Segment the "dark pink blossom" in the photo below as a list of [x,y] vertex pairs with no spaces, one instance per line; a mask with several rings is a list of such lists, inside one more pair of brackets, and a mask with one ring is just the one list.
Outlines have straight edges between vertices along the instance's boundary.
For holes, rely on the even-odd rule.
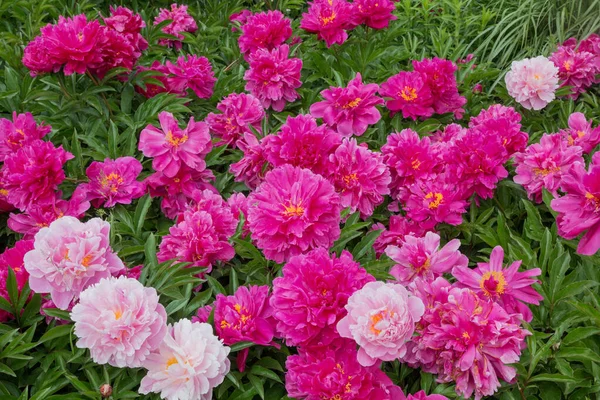
[[250,132],[245,132],[242,137],[237,141],[237,146],[243,153],[241,160],[235,163],[231,164],[229,170],[234,176],[236,182],[244,182],[248,188],[255,189],[264,179],[265,174],[270,168],[266,166],[267,161],[264,144],[258,140],[254,134]]
[[81,185],[82,190],[86,191],[88,200],[91,200],[94,207],[98,208],[103,206],[108,208],[112,207],[116,204],[130,204],[133,200],[142,196],[145,191],[145,184],[136,180],[143,168],[141,163],[136,159],[132,157],[121,157],[114,160],[108,158],[103,162],[92,162],[90,166],[86,169],[86,174],[90,181],[89,183]]
[[347,31],[353,29],[357,25],[354,14],[354,5],[344,0],[315,0],[309,3],[308,12],[303,13],[300,27],[310,33],[316,33],[319,40],[325,40],[327,48],[336,43],[340,45],[344,43],[348,37]]
[[575,112],[569,116],[568,123],[569,128],[561,131],[561,133],[566,139],[569,146],[580,146],[583,150],[584,153],[590,153],[600,142],[600,125],[592,129],[592,120],[587,121],[585,115],[579,112]]
[[185,37],[180,33],[183,32],[194,33],[197,29],[197,24],[191,15],[187,12],[188,6],[186,5],[178,5],[175,3],[171,5],[170,9],[161,9],[159,14],[154,21],[154,25],[158,25],[161,21],[169,20],[172,21],[162,28],[162,32],[171,35],[176,36],[179,40],[171,39],[163,39],[159,40],[159,44],[177,49],[181,49],[182,45],[182,41]]
[[217,136],[223,140],[216,145],[225,144],[229,145],[233,148],[237,148],[237,141],[241,139],[244,133],[252,133],[251,127],[256,131],[261,132],[261,124],[265,114],[262,106],[259,100],[250,94],[240,93],[231,93],[220,102],[216,107],[222,114],[209,113],[205,120],[214,136]]
[[272,50],[276,48],[287,41],[292,36],[291,20],[287,18],[278,10],[268,10],[270,11],[253,14],[248,16],[240,28],[242,33],[238,40],[239,46],[241,52],[247,60],[249,55],[258,49]]
[[52,127],[43,123],[38,125],[34,119],[31,113],[27,112],[23,114],[13,113],[12,121],[4,118],[0,118],[0,162],[4,161],[7,156],[15,152],[24,146],[41,139],[51,131]]
[[466,98],[459,95],[455,73],[457,69],[456,65],[452,61],[435,57],[432,59],[424,59],[420,61],[413,60],[414,71],[420,72],[425,77],[427,84],[430,88],[433,101],[433,107],[436,114],[443,114],[452,112],[456,118],[461,118],[464,111],[462,108],[467,102]]
[[[14,247],[6,249],[0,256],[0,297],[1,297],[10,302],[10,299],[7,286],[9,267],[14,272],[18,290],[21,291],[28,281],[29,275],[27,271],[24,267],[23,259],[25,254],[34,248],[33,240],[20,240],[16,242]],[[12,314],[4,310],[0,310],[0,322],[5,322],[8,320],[13,318]]]
[[137,57],[141,55],[142,52],[148,48],[148,43],[141,34],[141,29],[147,26],[140,15],[135,13],[131,10],[125,7],[119,6],[115,8],[110,5],[110,16],[103,19],[106,26],[124,36],[133,47]]
[[433,103],[434,101],[431,90],[424,75],[416,71],[411,72],[401,71],[401,72],[389,78],[386,82],[382,83],[378,93],[386,99],[386,106],[391,112],[391,116],[401,111],[404,118],[410,118],[415,120],[419,117],[428,117],[432,116],[434,112]]
[[363,24],[374,29],[383,29],[387,28],[390,22],[398,18],[392,13],[395,9],[395,3],[391,0],[355,0],[353,4],[355,8],[356,18],[355,23],[359,24]]

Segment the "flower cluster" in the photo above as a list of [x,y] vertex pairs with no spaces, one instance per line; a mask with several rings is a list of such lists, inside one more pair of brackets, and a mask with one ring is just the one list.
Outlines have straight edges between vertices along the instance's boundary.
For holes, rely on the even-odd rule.
[[580,94],[585,92],[591,85],[599,82],[596,75],[600,74],[600,36],[593,34],[579,43],[575,38],[571,38],[562,44],[558,46],[557,50],[550,56],[550,59],[558,69],[558,76],[562,82],[560,86],[568,86],[572,87],[571,98],[577,99]]

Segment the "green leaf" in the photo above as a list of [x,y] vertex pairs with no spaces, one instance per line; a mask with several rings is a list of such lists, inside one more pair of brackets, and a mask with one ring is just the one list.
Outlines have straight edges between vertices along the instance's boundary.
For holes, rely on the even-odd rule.
[[0,373],[16,377],[16,375],[12,369],[5,364],[1,363],[0,364]]
[[545,229],[540,216],[538,209],[528,200],[522,199],[522,202],[526,208],[527,216],[524,226],[524,230],[526,235],[530,238],[537,241],[541,241]]
[[586,347],[563,347],[556,353],[556,357],[564,358],[569,360],[582,362],[589,361],[600,363],[600,355],[599,355],[590,349]]
[[600,283],[598,282],[592,281],[586,280],[588,281],[578,281],[567,285],[558,291],[554,299],[555,304],[556,303],[564,299],[572,297],[582,293],[586,290],[593,287],[598,286]]
[[44,313],[49,316],[52,317],[71,322],[70,316],[70,314],[68,311],[57,309],[59,308],[44,308]]
[[544,374],[540,374],[533,377],[529,380],[530,383],[535,382],[544,382],[546,381],[563,383],[570,382],[577,382],[577,380],[571,377],[565,376],[561,374],[542,373]]
[[241,341],[243,342],[238,342],[230,346],[231,350],[231,352],[236,352],[241,350],[247,348],[254,346],[254,343],[250,341]]
[[247,376],[250,382],[260,397],[264,400],[264,389],[263,385],[264,383],[263,379],[259,378],[252,374],[248,374]]
[[258,365],[254,365],[249,372],[255,375],[262,376],[275,381],[279,383],[283,383],[282,382],[278,375],[272,371]]
[[135,233],[137,237],[141,236],[143,226],[149,209],[152,204],[152,199],[148,193],[138,200],[133,220],[135,224]]
[[589,337],[600,334],[600,328],[594,327],[579,327],[570,331],[565,337],[562,342],[565,345],[569,345]]
[[10,303],[15,307],[16,314],[19,315],[21,310],[16,309],[18,302],[19,292],[15,274],[13,269],[10,266],[8,269],[8,277],[7,281],[6,286],[9,296]]
[[65,336],[70,334],[74,326],[70,324],[65,324],[67,325],[62,325],[54,327],[49,330],[39,339],[38,343],[43,343],[50,340]]
[[368,232],[354,248],[352,251],[352,254],[355,260],[360,260],[368,251],[372,249],[373,245],[376,240],[381,234],[382,230],[374,230],[369,232]]

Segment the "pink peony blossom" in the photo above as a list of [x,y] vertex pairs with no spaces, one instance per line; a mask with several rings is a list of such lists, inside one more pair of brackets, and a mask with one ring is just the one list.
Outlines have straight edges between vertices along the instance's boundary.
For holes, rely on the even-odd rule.
[[432,93],[424,75],[416,71],[410,72],[402,71],[397,74],[389,78],[386,82],[382,83],[379,92],[380,95],[386,98],[386,106],[391,112],[391,116],[400,111],[402,112],[403,118],[411,118],[415,120],[419,117],[430,117],[434,114]]
[[576,49],[574,45],[561,45],[550,57],[550,59],[558,69],[558,76],[562,82],[560,86],[571,86],[573,92],[569,97],[576,100],[580,94],[585,92],[596,81],[595,77],[600,71],[600,65],[597,55],[581,49]]
[[242,227],[242,237],[245,237],[250,234],[250,232],[247,221],[248,209],[248,203],[247,198],[242,192],[238,192],[232,194],[227,200],[227,204],[229,205],[234,216],[240,222],[243,216],[244,220],[244,223]]
[[515,111],[513,107],[506,107],[499,104],[495,104],[486,109],[482,110],[476,117],[471,118],[469,125],[470,130],[476,132],[480,135],[487,138],[499,138],[502,144],[507,151],[506,160],[516,152],[522,152],[526,147],[528,140],[528,133],[521,131],[521,115]]
[[119,67],[131,71],[139,56],[135,49],[125,36],[111,29],[103,27],[99,34],[100,38],[96,46],[100,56],[100,60],[92,64],[88,65],[88,71],[102,79],[110,69]]
[[42,123],[38,126],[31,113],[27,112],[23,114],[18,114],[14,111],[12,121],[4,118],[0,118],[0,162],[4,161],[6,157],[22,148],[22,147],[33,143],[47,135],[52,130],[51,126]]
[[119,6],[115,8],[110,5],[110,16],[103,18],[104,22],[107,27],[124,36],[132,47],[133,46],[136,57],[140,56],[142,52],[148,48],[148,43],[141,34],[141,29],[145,27],[145,23],[140,15],[125,7]]
[[51,223],[49,227],[42,228],[35,236],[34,249],[26,254],[24,260],[25,267],[30,276],[29,282],[31,289],[38,293],[50,293],[52,300],[59,309],[66,309],[71,301],[79,296],[82,291],[103,279],[119,273],[125,268],[123,263],[111,249],[109,243],[110,224],[98,218],[94,218],[84,223],[71,216],[64,216]]
[[299,346],[310,346],[315,344],[328,345],[335,337],[335,327],[338,321],[347,314],[344,307],[352,294],[363,287],[366,283],[374,281],[373,277],[355,261],[350,253],[344,250],[339,258],[325,249],[315,249],[305,254],[292,257],[282,268],[283,275],[273,280],[273,292],[270,303],[273,308],[273,315],[277,322],[277,331],[280,336],[285,339],[288,345]]
[[286,102],[292,102],[300,97],[296,90],[302,84],[300,80],[302,65],[302,60],[298,58],[289,58],[289,46],[284,44],[272,50],[262,49],[256,50],[250,57],[249,61],[250,69],[245,72],[244,78],[247,82],[245,88],[250,93],[260,100],[265,109],[271,107],[276,111],[280,112],[284,109]]
[[565,137],[569,146],[580,146],[583,150],[584,153],[589,153],[593,151],[598,144],[600,144],[600,125],[592,129],[592,120],[588,121],[586,120],[585,115],[579,112],[574,112],[569,117],[568,124],[569,128],[565,130],[561,130],[561,134]]
[[207,58],[194,55],[179,56],[175,64],[170,61],[166,61],[165,68],[167,73],[166,86],[168,92],[177,94],[181,97],[186,97],[189,88],[201,99],[208,99],[212,96],[214,87],[216,80],[211,64]]
[[380,234],[373,245],[375,252],[378,257],[384,253],[387,247],[391,245],[401,247],[404,243],[406,236],[410,235],[417,238],[424,237],[427,231],[422,225],[401,215],[391,215],[389,219],[389,229],[386,229],[384,225],[380,223],[373,225],[371,229],[376,230],[383,230]]
[[144,87],[139,85],[135,87],[135,90],[147,98],[151,98],[161,93],[171,93],[175,94],[179,97],[185,97],[188,91],[180,92],[176,92],[175,89],[170,87],[167,79],[169,74],[169,70],[166,65],[162,64],[158,61],[154,61],[149,67],[139,66],[135,69],[138,73],[143,72],[152,71],[151,78],[160,82],[162,86],[157,84],[144,82]]
[[270,10],[268,11],[249,15],[241,26],[242,33],[238,41],[241,52],[247,60],[250,54],[259,49],[265,49],[271,51],[286,42],[292,36],[291,20],[287,18],[278,10]]
[[30,76],[34,77],[41,74],[53,72],[56,68],[56,71],[60,70],[60,65],[56,61],[51,59],[48,51],[52,43],[44,36],[37,36],[24,48],[22,62],[25,67],[29,69]]
[[545,188],[556,197],[558,197],[558,191],[562,182],[562,176],[566,174],[574,163],[578,162],[583,164],[582,151],[581,147],[577,146],[570,146],[563,140],[563,136],[559,134],[548,135],[544,134],[538,143],[530,145],[523,153],[515,153],[514,158],[516,169],[516,175],[513,180],[524,187],[528,193],[528,197],[538,203],[542,203],[542,190]]
[[[33,249],[34,245],[32,240],[20,240],[15,243],[14,247],[6,249],[0,256],[0,296],[10,302],[10,297],[8,292],[7,283],[9,271],[9,268],[13,270],[17,284],[17,288],[20,292],[28,281],[29,275],[27,271],[24,267],[24,263],[23,259],[26,253]],[[13,318],[12,314],[4,310],[0,310],[0,322],[3,323]]]
[[75,157],[70,153],[64,150],[61,146],[57,148],[50,142],[36,140],[14,152],[10,154],[4,159],[4,163],[0,172],[0,180],[6,193],[8,202],[23,211],[33,204],[51,202],[56,196],[56,191],[65,178],[63,166],[66,162]]
[[403,245],[399,247],[391,245],[386,248],[385,252],[391,259],[397,263],[390,271],[390,275],[394,276],[401,284],[406,285],[418,277],[425,279],[433,280],[454,268],[459,267],[467,267],[468,263],[468,258],[459,251],[460,244],[460,240],[456,239],[451,240],[444,246],[440,249],[440,236],[432,232],[427,232],[424,237],[405,236]]
[[76,325],[74,331],[78,339],[76,344],[78,348],[89,348],[93,362],[100,364],[109,364],[116,367],[125,367],[134,368],[141,367],[148,355],[160,345],[166,333],[167,314],[164,308],[159,302],[159,297],[155,289],[145,287],[137,280],[122,276],[118,278],[112,277],[103,279],[81,292],[79,303],[74,306],[70,316]]
[[349,313],[337,323],[337,329],[340,336],[352,339],[360,346],[357,356],[358,362],[364,366],[373,366],[378,360],[391,361],[403,356],[406,352],[406,342],[411,338],[416,324],[424,313],[424,306],[422,301],[417,297],[409,295],[408,291],[400,284],[386,283],[377,281],[368,283],[361,289],[350,296],[346,309]]
[[244,9],[239,12],[231,14],[229,18],[229,21],[234,25],[231,29],[232,32],[235,32],[242,29],[239,28],[244,25],[253,14],[250,10]]
[[116,204],[131,204],[132,200],[139,198],[145,193],[145,186],[142,182],[138,182],[136,179],[143,169],[141,163],[136,159],[132,157],[121,157],[114,160],[108,158],[103,162],[92,162],[90,166],[86,169],[86,174],[90,180],[90,183],[81,185],[82,190],[86,191],[88,200],[92,200],[92,204],[97,208],[104,206],[108,208],[112,207]]
[[314,248],[329,248],[340,236],[340,198],[331,184],[324,178],[305,169],[286,164],[267,173],[264,182],[248,197],[248,222],[252,237],[258,248],[262,250],[266,258],[280,263],[295,255],[302,254]]
[[177,121],[172,114],[164,111],[158,114],[161,130],[152,125],[148,125],[140,134],[139,149],[145,156],[154,158],[152,164],[153,168],[157,171],[163,172],[168,177],[174,177],[184,164],[197,171],[203,171],[206,167],[203,157],[210,152],[212,145],[207,125],[203,122],[195,122],[193,117],[191,117],[185,130],[180,128]]
[[348,36],[346,31],[354,29],[356,25],[354,13],[354,5],[344,0],[315,0],[309,3],[308,12],[303,13],[300,27],[310,33],[316,33],[319,40],[324,40],[328,48],[335,43],[341,45],[347,40]]
[[361,74],[357,73],[355,78],[349,82],[347,88],[331,87],[321,92],[321,94],[325,100],[321,102],[314,103],[310,108],[310,112],[314,117],[322,118],[325,123],[335,129],[342,135],[347,137],[353,135],[360,136],[365,133],[368,125],[375,124],[381,119],[381,115],[375,106],[385,102],[376,95],[379,88],[377,84],[363,84]]
[[370,151],[366,146],[358,145],[355,139],[344,139],[342,143],[329,158],[333,163],[331,173],[328,177],[340,194],[342,207],[349,207],[351,213],[359,210],[362,218],[365,219],[373,214],[374,208],[383,202],[384,196],[390,193],[388,186],[391,181],[390,173],[383,160],[383,156],[379,153]]
[[236,148],[237,143],[245,133],[252,133],[252,128],[261,133],[261,124],[265,114],[264,110],[259,100],[251,95],[243,93],[239,94],[233,93],[223,99],[216,107],[222,114],[209,113],[205,120],[214,136],[221,138],[221,141],[216,145],[225,144],[229,145],[233,148]]
[[183,32],[194,33],[198,29],[195,21],[191,15],[187,13],[188,5],[178,5],[175,3],[171,5],[170,10],[161,8],[159,14],[154,21],[154,25],[158,25],[161,21],[169,20],[172,21],[162,28],[162,32],[177,37],[177,39],[163,39],[159,40],[159,44],[164,46],[173,47],[176,49],[182,49],[182,42],[185,37],[180,33]]
[[147,357],[143,365],[148,371],[147,375],[142,379],[139,390],[140,394],[160,393],[161,398],[168,400],[192,399],[201,400],[211,400],[213,388],[222,383],[230,368],[230,363],[227,357],[230,351],[212,332],[212,327],[206,323],[193,323],[189,320],[183,319],[167,326],[167,333],[158,349]]
[[443,114],[452,112],[456,118],[461,118],[465,110],[461,108],[467,103],[467,99],[459,94],[455,74],[457,67],[452,61],[435,57],[432,59],[424,59],[420,61],[413,60],[414,71],[421,73],[430,89],[433,101],[432,106],[436,114]]
[[508,92],[517,102],[527,109],[541,110],[555,98],[555,92],[558,87],[558,70],[554,64],[547,58],[543,56],[539,56],[534,58],[530,58],[512,62],[511,69],[505,76],[505,80]]
[[354,21],[358,24],[363,24],[374,29],[383,29],[387,28],[390,22],[398,18],[392,13],[395,9],[395,5],[393,0],[355,0],[353,3],[355,9],[357,21]]
[[236,182],[244,182],[248,188],[255,189],[264,179],[265,174],[267,170],[265,166],[267,162],[264,145],[256,137],[253,133],[245,132],[242,137],[238,140],[237,145],[243,153],[241,160],[230,165],[230,171],[234,176]]

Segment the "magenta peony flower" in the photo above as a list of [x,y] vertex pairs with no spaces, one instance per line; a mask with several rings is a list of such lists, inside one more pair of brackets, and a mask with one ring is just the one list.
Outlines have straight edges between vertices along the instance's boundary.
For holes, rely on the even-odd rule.
[[357,73],[355,78],[349,82],[347,88],[331,87],[321,92],[321,94],[325,100],[321,102],[314,103],[310,108],[310,114],[317,118],[322,118],[324,122],[344,136],[348,136],[355,135],[360,136],[365,133],[368,125],[375,124],[381,119],[381,115],[375,106],[385,102],[376,95],[379,88],[377,84],[363,84],[361,74]]
[[238,140],[237,145],[243,153],[242,159],[238,162],[230,165],[230,171],[234,176],[236,182],[244,182],[248,188],[255,189],[264,180],[265,170],[265,165],[267,161],[263,143],[259,142],[252,132],[244,132],[243,137]]
[[[10,299],[7,286],[8,275],[9,273],[8,268],[12,269],[15,275],[18,290],[21,291],[29,279],[29,275],[27,271],[24,267],[23,259],[26,253],[34,248],[33,241],[31,240],[20,240],[15,243],[14,247],[6,249],[0,256],[0,296],[10,302]],[[0,310],[0,322],[3,323],[13,318],[12,314],[4,310]]]
[[346,31],[354,29],[357,24],[354,20],[354,5],[344,0],[315,0],[309,3],[308,12],[303,13],[300,27],[310,33],[316,33],[319,40],[324,40],[328,48],[335,43],[341,45],[347,40],[348,36]]
[[242,33],[238,41],[240,49],[246,60],[248,60],[249,55],[258,49],[264,49],[271,51],[286,42],[292,36],[291,20],[287,18],[278,10],[273,11],[269,11],[249,15],[241,26]]
[[251,95],[243,93],[239,94],[235,93],[231,93],[218,104],[217,108],[222,114],[209,113],[205,120],[214,136],[218,137],[222,139],[217,145],[224,144],[230,145],[232,148],[236,148],[237,143],[245,133],[252,133],[251,127],[261,133],[261,124],[265,114],[262,106],[259,100]]
[[482,136],[488,138],[499,138],[502,144],[508,152],[506,160],[516,152],[522,152],[527,145],[528,139],[528,134],[521,131],[521,115],[515,111],[513,107],[506,107],[502,105],[496,104],[486,109],[482,110],[476,117],[471,118],[469,125],[470,130],[478,133]]
[[27,112],[23,114],[18,114],[14,111],[12,121],[4,118],[0,118],[0,162],[3,162],[7,156],[17,151],[24,146],[31,144],[42,138],[52,130],[51,126],[42,123],[38,126],[31,113]]
[[305,169],[286,164],[267,173],[264,182],[248,197],[248,222],[252,237],[258,248],[262,250],[266,258],[280,263],[295,255],[302,254],[314,248],[329,248],[340,236],[340,198],[331,184],[324,178]]
[[398,18],[392,13],[395,9],[394,1],[390,0],[357,0],[353,2],[356,12],[356,24],[363,24],[374,29],[384,29],[388,27],[390,21],[396,20]]
[[175,3],[171,5],[170,10],[161,8],[159,14],[154,21],[154,25],[158,25],[161,21],[169,20],[172,21],[162,28],[162,32],[176,37],[179,39],[163,39],[159,40],[159,44],[164,46],[173,47],[178,50],[182,48],[182,42],[185,37],[180,33],[183,32],[194,33],[198,29],[195,21],[191,15],[187,13],[188,5],[178,5]]
[[479,294],[481,298],[497,301],[509,314],[521,314],[526,322],[531,322],[533,316],[530,310],[524,303],[538,305],[543,298],[531,285],[540,281],[532,278],[541,274],[541,270],[537,268],[531,269],[524,272],[518,272],[521,260],[514,262],[506,268],[503,267],[504,249],[500,246],[496,246],[491,253],[489,263],[479,263],[476,269],[469,269],[466,264],[462,265],[456,265],[452,270],[452,275],[457,279],[459,286],[469,288]]
[[581,147],[577,146],[570,146],[563,140],[563,136],[559,134],[548,135],[544,134],[538,143],[530,145],[523,153],[515,153],[514,158],[516,169],[516,175],[513,180],[524,187],[528,193],[528,197],[538,203],[542,203],[542,191],[544,187],[556,197],[558,197],[558,190],[562,182],[562,176],[567,174],[572,165],[578,162],[584,164]]
[[212,67],[209,61],[206,57],[200,57],[195,55],[179,56],[175,64],[170,61],[166,61],[165,69],[168,74],[166,79],[166,83],[167,92],[174,93],[181,97],[186,97],[189,88],[201,99],[208,99],[212,96],[214,85],[216,81]]
[[145,191],[145,186],[142,182],[138,182],[136,179],[143,169],[142,164],[136,159],[132,157],[121,157],[114,160],[108,158],[103,162],[92,162],[90,166],[86,169],[86,174],[91,181],[87,184],[81,184],[82,190],[86,191],[88,200],[92,200],[92,204],[97,208],[104,206],[108,208],[112,207],[116,204],[131,204],[132,200],[141,197]]
[[140,394],[160,393],[161,398],[169,400],[189,399],[206,400],[211,400],[213,388],[222,383],[230,368],[230,363],[227,357],[230,351],[212,332],[212,327],[206,323],[193,323],[189,320],[182,319],[172,325],[168,325],[166,335],[158,349],[147,357],[143,365],[148,371],[147,375],[142,379],[139,390]]
[[592,120],[587,121],[584,114],[577,112],[570,114],[568,122],[569,129],[561,130],[561,134],[565,137],[569,146],[580,146],[583,150],[584,153],[591,153],[597,145],[600,144],[600,125],[592,129]]
[[66,178],[62,167],[66,162],[75,157],[70,153],[64,150],[61,146],[57,148],[50,142],[37,140],[6,156],[0,174],[3,188],[7,191],[6,195],[8,202],[23,211],[33,204],[52,202],[55,197],[58,186]]
[[374,208],[383,202],[384,196],[390,193],[388,186],[391,181],[390,173],[383,160],[383,156],[379,153],[370,151],[366,146],[358,145],[355,139],[345,139],[330,158],[333,163],[331,173],[328,177],[340,194],[342,207],[349,207],[351,213],[359,210],[362,218],[365,219],[373,214]]
[[147,26],[140,15],[135,13],[131,10],[125,7],[119,6],[115,8],[110,5],[110,17],[103,18],[104,22],[107,27],[124,36],[132,47],[133,47],[136,57],[140,56],[142,52],[148,48],[148,43],[141,34],[141,29]]
[[430,89],[433,102],[432,106],[436,114],[443,114],[452,112],[456,118],[461,118],[465,110],[461,108],[467,103],[467,99],[459,94],[455,74],[457,67],[452,61],[435,57],[431,59],[426,58],[421,61],[413,60],[414,71],[421,73]]
[[389,78],[386,82],[382,83],[379,92],[380,95],[387,98],[386,103],[386,107],[391,111],[390,115],[392,116],[400,110],[404,118],[411,118],[415,120],[419,117],[430,117],[434,114],[432,93],[430,88],[426,81],[426,77],[416,71],[411,72],[401,71],[401,72]]
[[171,113],[162,111],[158,116],[161,129],[149,124],[141,133],[138,148],[145,156],[154,158],[152,164],[153,168],[169,177],[174,177],[184,164],[194,170],[201,171],[205,169],[206,165],[203,157],[210,152],[212,145],[208,127],[204,122],[195,122],[193,117],[191,117],[186,128],[182,130],[178,125],[178,122]]
[[305,254],[292,257],[284,266],[282,270],[284,276],[276,278],[273,282],[273,292],[270,303],[273,308],[273,315],[277,321],[277,332],[290,345],[296,346],[327,345],[336,337],[335,326],[340,319],[346,315],[344,307],[352,294],[363,287],[367,283],[376,280],[354,261],[350,253],[344,250],[339,258],[334,255],[330,255],[328,250],[322,248],[313,250]]
[[27,68],[28,68],[32,77],[42,74],[60,70],[61,65],[54,60],[50,59],[49,50],[51,43],[45,36],[38,36],[28,43],[23,52],[22,64]]
[[71,301],[79,296],[82,291],[103,279],[120,272],[125,268],[123,263],[111,249],[109,243],[110,224],[98,218],[94,218],[84,223],[71,216],[64,216],[51,223],[49,227],[42,228],[35,236],[34,249],[26,254],[24,260],[25,267],[30,276],[29,282],[31,289],[38,293],[50,293],[52,300],[59,309],[66,309]]
[[102,79],[110,69],[118,67],[124,68],[131,72],[139,57],[134,47],[125,36],[111,29],[102,26],[99,40],[96,46],[101,56],[101,60],[88,66],[88,71]]
[[418,277],[434,281],[433,280],[454,268],[461,267],[467,268],[468,262],[468,258],[459,251],[460,244],[460,240],[456,239],[451,240],[444,246],[440,249],[440,236],[432,232],[427,232],[424,237],[419,238],[409,235],[405,236],[403,245],[399,247],[391,245],[386,248],[385,252],[391,259],[397,263],[390,271],[390,275],[394,276],[402,285],[407,285]]
[[511,69],[505,76],[505,80],[508,92],[517,102],[527,109],[541,110],[555,98],[555,92],[558,87],[558,70],[554,64],[547,58],[543,56],[539,56],[534,58],[530,58],[512,62]]
[[244,9],[240,11],[241,12],[231,14],[229,18],[229,21],[234,25],[231,29],[232,32],[235,32],[242,29],[239,28],[244,25],[253,14],[250,10]]
[[569,174],[563,175],[561,189],[566,195],[556,199],[552,200],[551,206],[553,210],[559,213],[557,220],[559,235],[567,239],[572,239],[585,232],[578,245],[577,252],[584,255],[594,255],[600,248],[600,152],[594,155],[587,174],[583,164],[577,163],[573,164]]
[[378,257],[385,252],[386,248],[391,245],[401,247],[404,243],[405,237],[409,235],[418,238],[424,237],[427,231],[423,225],[401,215],[391,215],[389,219],[389,229],[386,229],[383,224],[379,223],[373,225],[371,229],[376,230],[383,230],[380,234],[373,245],[375,252]]
[[152,83],[144,83],[144,87],[138,85],[134,89],[147,98],[151,98],[160,93],[170,93],[175,94],[179,97],[184,97],[187,95],[187,91],[181,92],[176,92],[175,89],[170,87],[167,79],[169,74],[169,69],[158,61],[154,61],[149,67],[139,66],[136,69],[137,72],[141,72],[152,71],[152,75],[151,78],[160,82],[162,86]]
[[125,367],[134,368],[141,367],[148,355],[160,345],[166,333],[166,325],[167,317],[165,309],[159,302],[159,296],[154,288],[146,288],[137,280],[122,276],[118,278],[112,277],[103,279],[81,292],[79,303],[74,306],[71,315],[75,327],[74,331],[78,339],[76,344],[78,348],[89,348],[93,362],[100,364],[108,364],[121,368]]
[[580,94],[585,92],[590,86],[596,82],[595,76],[600,72],[600,64],[598,61],[598,56],[580,48],[576,49],[576,43],[569,45],[565,44],[558,46],[558,48],[550,57],[550,59],[558,69],[557,73],[561,81],[561,86],[571,86],[573,92],[569,97],[576,100]]
[[265,156],[269,163],[276,167],[287,164],[308,169],[315,173],[325,176],[333,169],[333,162],[330,158],[340,144],[342,137],[336,132],[323,125],[318,127],[316,120],[312,116],[301,114],[295,117],[288,117],[286,121],[281,127],[279,134],[266,136],[262,141]]
[[320,351],[308,351],[300,349],[299,354],[289,356],[286,361],[286,390],[289,397],[307,400],[337,399],[352,400],[396,400],[403,395],[401,389],[393,384],[389,377],[375,365],[367,367],[363,366],[357,362],[357,353],[354,342],[347,340],[338,340],[336,346],[330,346]]
[[409,295],[408,291],[400,284],[386,283],[377,281],[368,283],[350,297],[346,306],[348,314],[337,323],[337,329],[340,336],[352,339],[360,346],[357,356],[358,362],[364,366],[373,366],[378,360],[391,361],[403,356],[406,352],[406,342],[411,338],[416,324],[424,313],[424,303],[417,297]]
[[302,84],[300,80],[302,65],[302,60],[298,58],[288,58],[289,54],[289,46],[284,44],[272,50],[262,49],[256,50],[250,57],[249,61],[250,69],[245,72],[244,78],[247,82],[245,88],[249,92],[260,100],[265,109],[271,107],[276,111],[280,112],[284,109],[286,102],[292,102],[299,98],[299,96],[296,90]]
[[248,209],[248,203],[247,198],[244,194],[240,192],[235,192],[227,199],[227,203],[230,207],[233,215],[239,222],[244,217],[244,223],[242,229],[242,237],[245,237],[250,234],[250,232],[247,221]]

